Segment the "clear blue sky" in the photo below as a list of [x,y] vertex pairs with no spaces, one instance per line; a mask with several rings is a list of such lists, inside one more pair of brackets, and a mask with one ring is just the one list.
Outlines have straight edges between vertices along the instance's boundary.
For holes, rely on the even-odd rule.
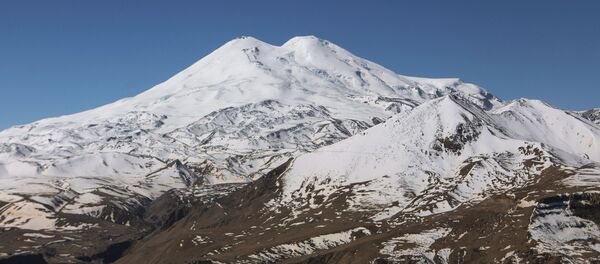
[[117,0],[89,1],[36,1],[20,0],[16,1],[0,1],[0,128],[34,121],[41,118],[78,112],[136,94],[168,78],[229,40],[241,35],[250,35],[273,44],[281,44],[294,35],[315,35],[333,42],[358,55],[381,64],[401,74],[432,77],[457,77],[479,84],[503,99],[525,97],[542,99],[558,107],[569,109],[600,107],[600,6],[600,1],[377,1],[124,1]]

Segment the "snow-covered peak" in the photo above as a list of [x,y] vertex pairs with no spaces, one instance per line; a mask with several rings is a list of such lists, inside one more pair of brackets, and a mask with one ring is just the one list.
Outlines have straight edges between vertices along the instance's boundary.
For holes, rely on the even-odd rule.
[[308,204],[317,207],[314,194],[333,197],[340,192],[350,189],[356,196],[346,201],[355,210],[360,211],[366,208],[387,208],[381,213],[373,217],[380,219],[401,211],[422,214],[438,213],[451,210],[463,202],[484,197],[490,193],[510,189],[525,183],[555,162],[576,167],[595,161],[600,161],[600,131],[594,126],[537,100],[518,100],[496,111],[486,111],[471,101],[468,96],[449,95],[425,102],[410,111],[399,113],[386,121],[350,138],[314,151],[296,158],[283,177],[283,204]]
[[[446,172],[451,173],[455,162],[459,162],[463,159],[482,152],[494,150],[498,151],[515,146],[491,141],[473,146],[468,151],[453,149],[442,156],[438,155],[432,156],[428,151],[434,146],[440,144],[441,149],[451,146],[461,149],[481,134],[490,132],[481,128],[489,118],[480,110],[467,100],[454,96],[446,96],[423,103],[409,112],[401,113],[389,119],[384,123],[367,130],[360,134],[343,141],[323,148],[300,157],[294,162],[294,166],[286,180],[289,190],[297,189],[302,182],[311,177],[342,177],[342,181],[352,183],[367,181],[387,175],[397,179],[394,175],[426,175],[426,171],[442,173]],[[441,162],[432,162],[437,159]]]
[[[465,97],[449,95],[441,98],[428,101],[408,112],[397,114],[385,122],[349,139],[323,148],[298,158],[294,163],[296,169],[291,170],[287,179],[291,189],[296,188],[304,180],[313,176],[336,176],[343,177],[351,182],[359,182],[369,180],[379,176],[398,174],[415,175],[419,172],[430,171],[441,173],[451,173],[455,162],[486,153],[513,151],[529,142],[547,145],[549,150],[556,150],[560,154],[569,153],[582,156],[586,159],[600,162],[600,130],[560,110],[551,107],[542,101],[522,99],[517,100],[494,112],[486,112]],[[438,148],[437,143],[440,150],[448,150],[451,155],[443,154],[432,156],[427,150]],[[432,158],[441,162],[433,162]]]
[[505,106],[497,109],[495,113],[502,118],[497,119],[504,126],[510,128],[511,136],[519,139],[541,142],[555,148],[600,162],[600,128],[586,122],[582,122],[581,119],[562,110],[554,108],[545,102],[539,100],[523,99],[523,98],[510,102]]
[[322,56],[328,56],[326,55],[334,56],[338,53],[338,56],[347,57],[355,57],[351,53],[337,45],[330,42],[331,41],[326,40],[313,36],[299,36],[291,39],[284,43],[280,48],[295,52],[300,55],[313,56],[317,55]]
[[330,42],[326,40],[320,38],[313,35],[306,35],[304,36],[297,36],[293,37],[286,42],[281,46],[285,47],[289,47],[298,45],[305,46],[309,45],[313,45],[316,43],[323,45],[327,45],[331,43]]
[[144,112],[154,115],[168,117],[161,121],[160,131],[167,132],[186,125],[213,111],[228,107],[234,107],[265,100],[276,100],[286,104],[310,104],[314,103],[328,107],[340,117],[350,118],[367,121],[375,117],[381,118],[393,114],[362,103],[366,101],[374,101],[381,97],[408,100],[418,103],[450,93],[463,93],[487,107],[498,104],[498,100],[478,86],[466,83],[456,79],[436,79],[416,78],[399,75],[377,64],[361,58],[328,41],[311,36],[293,38],[281,46],[275,46],[250,37],[243,37],[232,40],[168,80],[134,97],[125,99],[88,111],[73,115],[44,120],[25,127],[27,131],[38,131],[42,128],[52,129],[69,127],[101,122],[134,112]]
[[234,39],[228,42],[221,47],[222,48],[234,46],[245,48],[251,47],[266,46],[271,46],[271,45],[256,38],[251,36],[241,36],[239,37]]

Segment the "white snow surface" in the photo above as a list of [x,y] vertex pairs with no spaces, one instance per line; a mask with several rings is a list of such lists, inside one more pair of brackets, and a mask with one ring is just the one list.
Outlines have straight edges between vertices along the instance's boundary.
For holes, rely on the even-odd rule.
[[[446,236],[451,232],[451,228],[437,228],[439,229],[426,230],[421,233],[415,234],[406,234],[400,237],[397,237],[383,243],[383,247],[380,251],[381,254],[388,256],[395,260],[399,260],[403,256],[420,256],[432,262],[433,262],[436,255],[436,251],[429,248],[437,240]],[[448,249],[437,253],[442,255],[446,254]],[[447,262],[447,257],[443,259]]]
[[340,232],[327,234],[316,236],[306,240],[297,242],[296,243],[282,244],[269,248],[263,250],[255,254],[250,255],[249,258],[258,261],[263,262],[276,261],[284,258],[306,256],[314,253],[315,251],[328,249],[345,244],[347,244],[354,240],[356,235],[370,235],[371,233],[369,230],[363,227],[358,227],[349,230]]
[[[419,215],[444,212],[452,209],[463,202],[484,197],[488,194],[521,186],[544,169],[555,163],[577,166],[600,160],[600,129],[565,112],[553,108],[539,101],[522,99],[491,111],[485,111],[460,96],[445,96],[422,104],[409,111],[397,114],[385,122],[350,138],[296,158],[284,178],[283,195],[284,203],[294,204],[306,197],[311,190],[325,190],[328,195],[345,186],[360,183],[354,203],[358,210],[369,205],[386,209],[376,219],[402,211],[413,211]],[[527,166],[524,161],[534,159],[538,162],[533,166]],[[461,175],[461,170],[472,166]],[[390,209],[393,202],[396,209]]]

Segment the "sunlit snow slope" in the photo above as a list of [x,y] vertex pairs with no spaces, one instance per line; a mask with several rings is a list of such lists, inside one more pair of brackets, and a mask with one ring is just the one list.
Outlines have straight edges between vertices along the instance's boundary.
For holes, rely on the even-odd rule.
[[414,211],[420,215],[447,211],[467,201],[486,197],[493,193],[523,186],[545,169],[554,165],[580,166],[592,162],[600,162],[600,128],[537,100],[519,99],[492,111],[485,111],[460,96],[451,95],[423,103],[412,110],[395,115],[384,123],[348,139],[301,156],[295,159],[291,168],[284,176],[283,201],[304,205],[310,202],[303,198],[314,196],[316,192],[326,196],[353,185],[354,193],[359,195],[349,197],[357,210],[368,208],[382,208],[383,217],[401,211]]

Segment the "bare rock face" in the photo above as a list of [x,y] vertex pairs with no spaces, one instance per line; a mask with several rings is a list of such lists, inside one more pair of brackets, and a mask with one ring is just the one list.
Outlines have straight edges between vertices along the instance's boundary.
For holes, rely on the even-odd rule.
[[596,109],[587,110],[589,111],[580,112],[581,116],[595,123],[596,124],[600,125],[600,108],[594,108]]

